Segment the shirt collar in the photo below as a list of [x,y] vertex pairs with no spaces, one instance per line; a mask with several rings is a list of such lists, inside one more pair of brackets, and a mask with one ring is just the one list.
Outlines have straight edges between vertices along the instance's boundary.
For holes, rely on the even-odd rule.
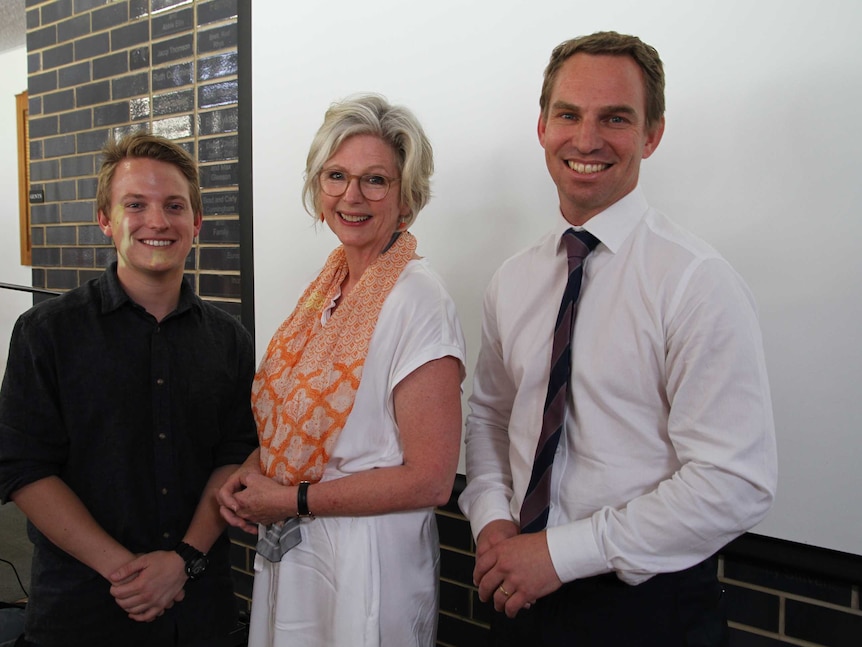
[[[127,303],[139,308],[141,307],[133,301],[122,288],[117,273],[117,263],[115,260],[107,269],[103,275],[100,285],[102,304],[102,315],[115,311]],[[200,300],[184,278],[181,285],[179,302],[175,311],[170,316],[176,316],[192,308],[201,309]]]
[[[613,253],[617,251],[644,216],[648,208],[648,204],[639,184],[628,194],[608,208],[589,219],[583,227],[574,227],[574,229],[583,229],[592,234]],[[558,226],[555,231],[558,240],[561,240],[562,234],[568,229],[573,227],[560,213]]]

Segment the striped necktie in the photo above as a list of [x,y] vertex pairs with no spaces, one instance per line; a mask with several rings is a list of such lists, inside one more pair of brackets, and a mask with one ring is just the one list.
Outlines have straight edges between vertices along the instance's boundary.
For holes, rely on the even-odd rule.
[[551,476],[554,457],[564,425],[571,372],[571,343],[576,307],[580,291],[583,272],[582,265],[585,258],[599,242],[594,236],[583,230],[568,229],[562,237],[567,249],[568,263],[568,278],[556,322],[552,347],[550,376],[544,408],[541,433],[537,445],[530,481],[521,507],[520,518],[521,531],[525,533],[541,531],[546,527],[549,513]]

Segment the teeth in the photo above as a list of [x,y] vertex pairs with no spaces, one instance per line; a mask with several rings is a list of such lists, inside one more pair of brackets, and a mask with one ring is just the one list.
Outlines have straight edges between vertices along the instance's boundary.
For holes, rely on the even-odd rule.
[[359,216],[349,215],[344,213],[340,213],[340,215],[345,221],[353,223],[362,222],[368,220],[371,216],[367,216],[357,215]]
[[172,241],[166,240],[142,240],[141,242],[147,245],[157,247],[164,247],[172,244]]
[[569,161],[568,166],[577,173],[582,174],[590,174],[597,173],[604,170],[609,167],[609,164],[586,164]]

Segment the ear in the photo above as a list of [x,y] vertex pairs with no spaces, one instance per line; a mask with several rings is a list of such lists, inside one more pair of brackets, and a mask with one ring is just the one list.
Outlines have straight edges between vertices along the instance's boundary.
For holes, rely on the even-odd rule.
[[642,159],[646,159],[651,156],[658,146],[662,138],[665,127],[665,119],[663,115],[659,122],[653,126],[652,130],[647,132],[647,136],[643,151]]
[[194,236],[197,237],[202,227],[202,214],[203,213],[199,212],[195,214],[194,223]]
[[105,236],[112,238],[112,226],[110,220],[100,208],[97,213],[97,217],[98,223]]
[[546,129],[546,120],[541,112],[538,119],[537,132],[540,144],[544,149],[544,140]]

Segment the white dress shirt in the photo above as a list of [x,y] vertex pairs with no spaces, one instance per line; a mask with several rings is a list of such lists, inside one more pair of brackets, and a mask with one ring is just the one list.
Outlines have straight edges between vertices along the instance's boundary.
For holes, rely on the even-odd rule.
[[[602,242],[586,259],[572,345],[572,376],[566,424],[554,462],[547,539],[553,566],[563,582],[612,571],[629,584],[641,583],[656,573],[680,571],[705,559],[764,518],[775,493],[777,465],[773,417],[761,336],[753,298],[743,280],[715,250],[649,207],[639,187],[584,226]],[[560,216],[558,226],[532,246],[506,261],[493,277],[485,295],[481,347],[467,421],[466,460],[468,484],[459,501],[475,536],[493,519],[517,520],[533,465],[548,381],[553,327],[566,279],[567,263],[561,236],[570,225]]]

